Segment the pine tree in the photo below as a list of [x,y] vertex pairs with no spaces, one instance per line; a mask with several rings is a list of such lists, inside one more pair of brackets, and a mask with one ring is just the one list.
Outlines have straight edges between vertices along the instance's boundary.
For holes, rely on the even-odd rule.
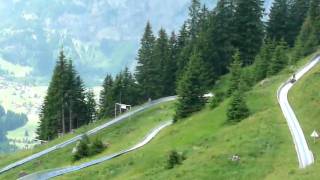
[[294,60],[296,60],[302,56],[306,55],[314,51],[315,51],[316,48],[320,43],[320,0],[311,0],[308,15],[303,25],[299,35],[296,42],[295,49]]
[[148,76],[153,76],[155,89],[155,98],[158,98],[164,96],[169,95],[167,90],[169,90],[173,87],[167,87],[167,85],[170,85],[171,78],[167,79],[170,73],[170,66],[171,62],[169,44],[168,36],[165,31],[165,30],[161,28],[159,32],[159,35],[156,41],[154,51],[154,60],[156,63],[154,67],[157,71],[153,74]]
[[200,0],[192,0],[189,9],[189,18],[187,22],[188,22],[188,28],[190,35],[191,41],[195,40],[199,32],[201,17],[201,4]]
[[210,57],[211,53],[214,53],[214,50],[209,49],[209,47],[208,45],[210,40],[205,32],[201,32],[199,35],[199,36],[194,44],[194,51],[197,52],[197,53],[201,59],[203,69],[202,72],[202,77],[204,88],[207,90],[211,88],[214,84],[216,79],[215,68],[215,64],[211,61]]
[[287,50],[287,44],[282,40],[276,47],[271,60],[268,72],[268,75],[274,75],[281,71],[288,63],[289,61],[289,59],[286,52]]
[[288,0],[275,0],[271,9],[269,16],[269,20],[267,24],[267,37],[272,40],[279,41],[282,39],[285,39],[287,43],[289,41],[288,32],[290,31],[289,26],[289,7]]
[[154,37],[150,23],[148,22],[146,26],[144,34],[141,40],[141,46],[138,52],[138,58],[137,56],[138,63],[136,69],[136,75],[137,80],[142,87],[144,87],[143,89],[144,93],[143,94],[146,99],[155,97],[154,92],[157,91],[156,86],[157,85],[154,81],[156,80],[153,75],[157,73],[156,63],[154,60],[154,52],[153,52],[155,44],[155,37]]
[[241,59],[239,51],[237,51],[233,57],[233,62],[231,63],[230,70],[230,76],[231,74],[230,81],[230,86],[228,90],[228,95],[231,95],[238,90],[239,85],[241,80],[241,75],[242,67],[241,69],[242,64],[241,63]]
[[266,40],[261,48],[260,52],[259,53],[256,57],[255,64],[255,81],[259,81],[262,80],[267,77],[268,73],[269,66],[274,50],[274,45],[272,41],[268,40]]
[[189,17],[187,21],[185,22],[181,28],[178,36],[177,49],[178,58],[177,59],[177,71],[176,75],[178,80],[181,79],[184,72],[185,71],[189,61],[190,57],[191,56],[194,49],[194,44],[201,31],[206,25],[205,23],[208,13],[206,8],[201,8],[201,4],[200,0],[191,0],[191,4],[189,7]]
[[310,2],[310,0],[291,0],[289,4],[289,19],[288,21],[289,31],[287,32],[288,36],[287,42],[290,47],[293,47],[297,38],[297,36],[298,36],[304,21],[306,19],[309,8]]
[[175,32],[172,32],[169,42],[169,55],[170,59],[166,66],[167,72],[164,76],[167,76],[163,79],[167,79],[166,84],[165,86],[168,87],[167,93],[165,94],[170,95],[175,95],[176,85],[176,79],[177,79],[176,75],[178,67],[177,68],[178,54],[178,45],[177,38]]
[[262,2],[261,0],[237,0],[235,7],[234,23],[235,27],[235,38],[234,43],[236,47],[240,52],[240,56],[243,62],[242,65],[251,65],[262,44],[262,41],[264,36],[262,18],[263,15]]
[[58,136],[59,132],[60,133],[64,134],[70,131],[75,127],[76,128],[84,124],[88,123],[88,118],[85,103],[85,98],[84,93],[85,89],[82,81],[75,71],[71,60],[67,61],[66,57],[62,48],[60,52],[48,90],[45,99],[44,103],[42,106],[40,114],[40,124],[37,130],[37,133],[40,139],[50,140]]
[[205,93],[205,87],[203,74],[204,70],[203,64],[202,60],[198,54],[194,53],[190,58],[190,62],[189,62],[186,70],[182,78],[179,82],[178,89],[177,88],[178,98],[179,96],[178,101],[175,118],[175,121],[187,117],[194,112],[201,110],[205,103],[205,98],[204,100],[203,96]]
[[37,132],[40,139],[49,140],[57,137],[59,132],[65,132],[66,130],[63,118],[63,91],[63,87],[64,89],[63,83],[66,66],[66,60],[63,49],[62,49],[59,54],[58,60],[54,69],[53,75],[47,91],[47,94],[45,98],[44,103],[41,109],[40,116],[40,124]]
[[96,102],[94,98],[95,96],[92,90],[89,90],[86,94],[86,101],[87,111],[89,119],[88,121],[91,122],[95,121],[97,117],[97,113],[96,106],[97,106]]
[[89,119],[87,111],[87,105],[85,99],[85,94],[86,88],[85,90],[84,84],[82,80],[78,74],[75,79],[75,90],[74,90],[76,98],[75,99],[75,103],[74,108],[76,113],[77,111],[77,114],[75,114],[75,126],[73,127],[77,128],[80,127],[89,123]]
[[229,122],[239,122],[249,116],[250,113],[248,108],[246,104],[244,99],[244,95],[243,91],[238,88],[233,94],[227,112],[227,117]]
[[182,26],[177,39],[177,70],[176,75],[177,79],[180,79],[188,63],[190,55],[190,50],[191,52],[192,48],[190,44],[189,36],[189,32],[188,32],[186,23],[185,22]]
[[[234,52],[234,47],[232,43],[234,39],[234,27],[233,23],[234,13],[234,7],[233,0],[222,0],[218,2],[217,6],[214,10],[208,22],[207,22],[210,26],[207,31],[205,36],[202,41],[206,41],[207,45],[205,44],[201,49],[208,51],[202,53],[206,56],[202,58],[209,60],[210,65],[213,69],[214,74],[218,76],[225,74],[229,71],[227,68],[230,64],[232,60],[232,55]],[[207,46],[207,48],[204,47]]]
[[78,97],[74,94],[76,94],[75,90],[76,88],[75,79],[77,75],[76,70],[75,72],[74,68],[71,58],[68,63],[68,65],[66,75],[66,87],[67,85],[65,92],[66,110],[67,115],[65,115],[65,117],[69,123],[69,131],[71,131],[74,127],[75,123],[74,116],[74,112],[76,112],[76,110],[74,108]]
[[209,25],[208,21],[210,16],[210,12],[206,6],[205,4],[204,4],[201,9],[200,13],[199,22],[199,29],[198,31],[199,33],[203,31],[207,31],[205,30],[207,29]]
[[60,107],[57,107],[61,109],[59,113],[59,110],[58,112],[60,115],[61,133],[64,134],[67,132],[66,124],[66,105],[67,101],[66,99],[68,95],[66,93],[68,88],[66,82],[65,84],[65,80],[69,77],[68,76],[67,72],[68,68],[67,60],[62,50],[59,57],[59,61],[58,61],[60,69],[58,76],[59,76],[60,80],[58,88],[59,88],[59,91],[57,91],[58,98],[60,102]]
[[[122,81],[122,102],[131,105],[136,105],[140,103],[141,102],[141,98],[139,92],[141,90],[136,82],[135,78],[133,76],[127,67],[123,70],[125,71],[120,72],[120,76],[123,76],[120,78]],[[115,91],[114,94],[116,93]]]
[[114,113],[114,106],[115,102],[113,92],[113,80],[112,76],[108,74],[104,80],[103,84],[103,88],[100,93],[99,108],[99,118],[103,118],[112,116]]
[[122,104],[126,103],[123,101],[123,97],[126,97],[122,94],[126,93],[123,91],[125,91],[125,87],[123,83],[123,74],[121,71],[120,73],[116,75],[113,85],[113,89],[112,90],[115,98],[114,98],[116,103],[124,103]]

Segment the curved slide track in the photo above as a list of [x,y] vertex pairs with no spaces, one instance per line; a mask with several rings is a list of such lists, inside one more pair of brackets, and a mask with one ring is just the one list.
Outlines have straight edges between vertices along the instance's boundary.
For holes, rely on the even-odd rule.
[[[281,85],[278,91],[277,97],[282,111],[289,127],[294,143],[298,158],[300,168],[304,168],[314,163],[314,159],[313,154],[309,148],[303,132],[298,120],[292,108],[289,103],[288,98],[288,94],[290,90],[294,85],[294,83],[292,83],[290,79],[288,81]],[[319,63],[320,59],[319,55],[314,58],[306,65],[302,68],[296,72],[296,81],[298,81],[308,72]]]
[[163,129],[168,126],[172,124],[172,120],[164,123],[158,127],[154,129],[140,142],[131,148],[104,157],[88,162],[79,165],[62,168],[58,168],[56,169],[39,172],[25,176],[19,179],[20,180],[44,180],[48,179],[65,174],[81,170],[81,169],[85,168],[104,162],[120,156],[126,154],[130,152],[138,149],[147,144]]
[[[161,103],[172,101],[176,99],[176,96],[170,96],[172,97],[167,97],[152,101],[149,102],[136,109],[122,115],[112,120],[85,133],[87,136],[92,135],[110,126],[123,121],[129,119],[129,117],[135,114],[143,111]],[[57,150],[73,143],[81,139],[84,134],[80,134],[66,141],[51,147],[35,154],[29,156],[23,159],[13,163],[5,167],[0,169],[0,174],[1,174],[16,167],[24,164],[38,158],[51,152]]]

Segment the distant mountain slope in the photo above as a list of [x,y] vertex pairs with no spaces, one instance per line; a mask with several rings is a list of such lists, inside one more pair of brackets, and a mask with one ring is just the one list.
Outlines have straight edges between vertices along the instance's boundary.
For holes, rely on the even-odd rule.
[[6,111],[0,104],[0,153],[4,153],[9,152],[16,150],[17,147],[13,146],[14,145],[9,145],[9,142],[6,136],[7,132],[13,130],[14,130],[26,124],[28,120],[27,116],[24,114],[18,114],[8,110]]
[[[190,0],[181,0],[177,1],[167,0],[97,0],[92,1],[80,0],[62,0],[42,1],[32,0],[28,1],[18,0],[0,2],[0,17],[3,21],[0,25],[0,58],[8,62],[22,66],[26,66],[30,70],[29,78],[40,77],[46,81],[50,77],[52,69],[54,65],[59,48],[63,45],[73,59],[82,76],[89,82],[101,82],[106,73],[115,73],[126,66],[133,67],[136,54],[139,44],[139,40],[143,31],[144,26],[147,20],[151,21],[156,32],[162,26],[168,28],[167,31],[177,30],[186,18]],[[216,0],[205,0],[204,2],[211,8],[215,5]],[[7,70],[0,65],[0,71],[4,72]],[[266,1],[266,7],[269,7],[271,0]]]

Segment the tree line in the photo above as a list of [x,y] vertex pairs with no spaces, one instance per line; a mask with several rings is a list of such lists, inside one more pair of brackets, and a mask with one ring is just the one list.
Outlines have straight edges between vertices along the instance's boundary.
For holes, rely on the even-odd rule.
[[0,132],[4,132],[4,134],[8,131],[14,130],[25,125],[27,123],[28,119],[26,115],[27,114],[20,113],[16,113],[12,111],[8,110],[9,111],[5,111],[5,110],[0,104]]
[[143,96],[155,98],[177,93],[178,97],[175,120],[187,117],[192,113],[200,110],[206,103],[203,95],[211,90],[217,80],[224,74],[231,72],[229,91],[223,96],[232,97],[227,114],[230,121],[238,121],[249,115],[249,111],[245,103],[244,93],[257,82],[278,73],[289,64],[295,64],[298,59],[314,51],[319,44],[320,16],[319,0],[274,0],[267,22],[262,21],[265,13],[262,0],[219,0],[214,10],[209,10],[197,0],[192,0],[189,9],[189,16],[176,36],[174,31],[169,39],[164,29],[160,29],[157,39],[153,34],[151,24],[147,23],[137,58],[138,64],[136,71],[137,82],[145,87]]
[[21,113],[16,113],[9,110],[7,112],[0,104],[0,153],[4,153],[11,152],[15,151],[17,148],[16,146],[10,144],[6,136],[8,131],[14,130],[25,125],[27,123],[28,119],[26,115]]

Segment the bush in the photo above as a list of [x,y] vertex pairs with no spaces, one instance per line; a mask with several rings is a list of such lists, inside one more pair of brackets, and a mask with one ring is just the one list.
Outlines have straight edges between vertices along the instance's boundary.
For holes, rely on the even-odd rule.
[[104,149],[105,147],[103,143],[100,139],[95,139],[93,143],[92,142],[91,151],[91,155],[93,155],[101,153]]
[[97,139],[94,140],[92,144],[90,144],[90,141],[88,137],[87,136],[83,136],[80,142],[76,147],[76,151],[73,156],[73,161],[76,161],[81,159],[82,158],[98,154],[102,152],[105,148],[105,146],[101,140],[97,138]]
[[89,152],[88,140],[86,139],[82,139],[77,147],[77,151],[76,152],[73,156],[73,160],[76,161],[81,159],[81,158],[89,156],[90,153]]
[[178,153],[178,152],[174,150],[169,153],[169,157],[167,163],[167,168],[170,169],[174,168],[177,164],[178,165],[182,164],[182,161],[186,159],[184,155],[180,153]]

